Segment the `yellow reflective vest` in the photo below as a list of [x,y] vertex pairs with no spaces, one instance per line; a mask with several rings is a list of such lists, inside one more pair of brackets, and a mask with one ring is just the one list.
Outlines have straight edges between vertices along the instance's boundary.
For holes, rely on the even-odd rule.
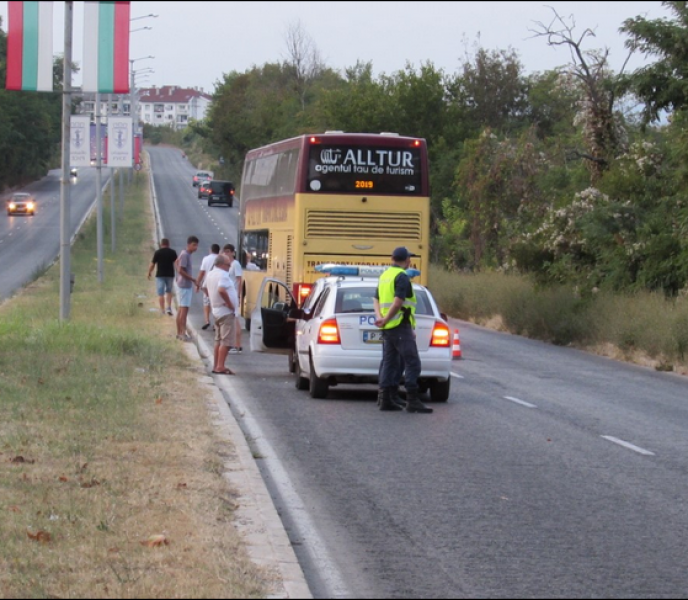
[[[393,265],[380,276],[378,287],[380,309],[383,319],[388,314],[395,300],[395,283],[397,276],[405,271],[399,267]],[[409,321],[414,330],[416,326],[415,312],[416,314],[417,302],[415,292],[411,285],[412,297],[404,299],[404,303],[399,311],[394,318],[390,320],[384,328],[386,330],[395,328],[402,324],[405,312],[409,314]]]

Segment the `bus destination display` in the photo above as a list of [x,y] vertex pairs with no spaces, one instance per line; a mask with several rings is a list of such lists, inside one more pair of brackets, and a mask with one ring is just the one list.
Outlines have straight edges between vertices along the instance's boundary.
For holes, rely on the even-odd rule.
[[412,196],[420,196],[422,191],[421,154],[420,149],[415,148],[383,147],[363,147],[336,145],[316,145],[310,147],[308,182],[308,191],[315,193],[332,193],[336,194],[357,193],[367,193]]

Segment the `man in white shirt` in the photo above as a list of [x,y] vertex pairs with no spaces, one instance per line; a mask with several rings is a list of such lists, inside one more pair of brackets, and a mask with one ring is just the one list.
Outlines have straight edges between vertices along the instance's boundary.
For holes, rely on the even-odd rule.
[[198,288],[202,290],[203,294],[203,307],[205,319],[205,323],[202,327],[203,330],[207,330],[210,326],[210,316],[211,308],[207,290],[205,287],[205,279],[207,274],[213,269],[215,260],[221,250],[218,244],[212,244],[211,246],[210,253],[202,261],[196,282]]
[[223,248],[223,253],[232,260],[228,273],[229,277],[234,283],[239,301],[235,312],[235,341],[233,346],[229,351],[230,354],[238,354],[243,352],[242,345],[242,330],[240,316],[240,307],[243,271],[240,263],[236,258],[236,250],[233,244],[226,244]]
[[235,287],[228,275],[228,271],[230,267],[230,259],[223,254],[219,254],[215,260],[214,267],[208,274],[205,282],[215,322],[214,351],[214,359],[213,374],[234,375],[234,372],[225,366],[225,362],[229,349],[235,338],[235,312],[238,305],[238,299]]

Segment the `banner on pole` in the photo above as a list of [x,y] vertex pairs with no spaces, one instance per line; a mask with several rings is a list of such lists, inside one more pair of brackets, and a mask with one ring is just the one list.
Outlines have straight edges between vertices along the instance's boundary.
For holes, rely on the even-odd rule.
[[6,81],[6,90],[40,91],[53,92],[53,1],[8,1],[7,58]]
[[130,2],[118,1],[86,1],[84,11],[84,34],[83,83],[82,88],[83,92],[126,94],[130,92],[129,79],[129,45],[130,23]]
[[116,117],[110,116],[108,120],[107,135],[107,163],[109,167],[114,168],[120,167],[125,168],[131,168],[133,163],[133,142],[132,138],[133,128],[133,119],[130,117]]
[[87,167],[91,165],[91,146],[90,123],[90,116],[86,115],[72,115],[70,119],[70,167]]

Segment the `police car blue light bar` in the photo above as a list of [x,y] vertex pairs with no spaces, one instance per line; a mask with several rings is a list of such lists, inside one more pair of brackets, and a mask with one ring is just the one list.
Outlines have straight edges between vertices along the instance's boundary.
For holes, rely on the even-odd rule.
[[[356,265],[347,265],[341,264],[330,263],[326,264],[318,265],[315,268],[316,272],[335,276],[374,277],[379,277],[390,267],[382,266]],[[416,269],[407,269],[405,273],[412,279],[421,275],[420,271]]]

